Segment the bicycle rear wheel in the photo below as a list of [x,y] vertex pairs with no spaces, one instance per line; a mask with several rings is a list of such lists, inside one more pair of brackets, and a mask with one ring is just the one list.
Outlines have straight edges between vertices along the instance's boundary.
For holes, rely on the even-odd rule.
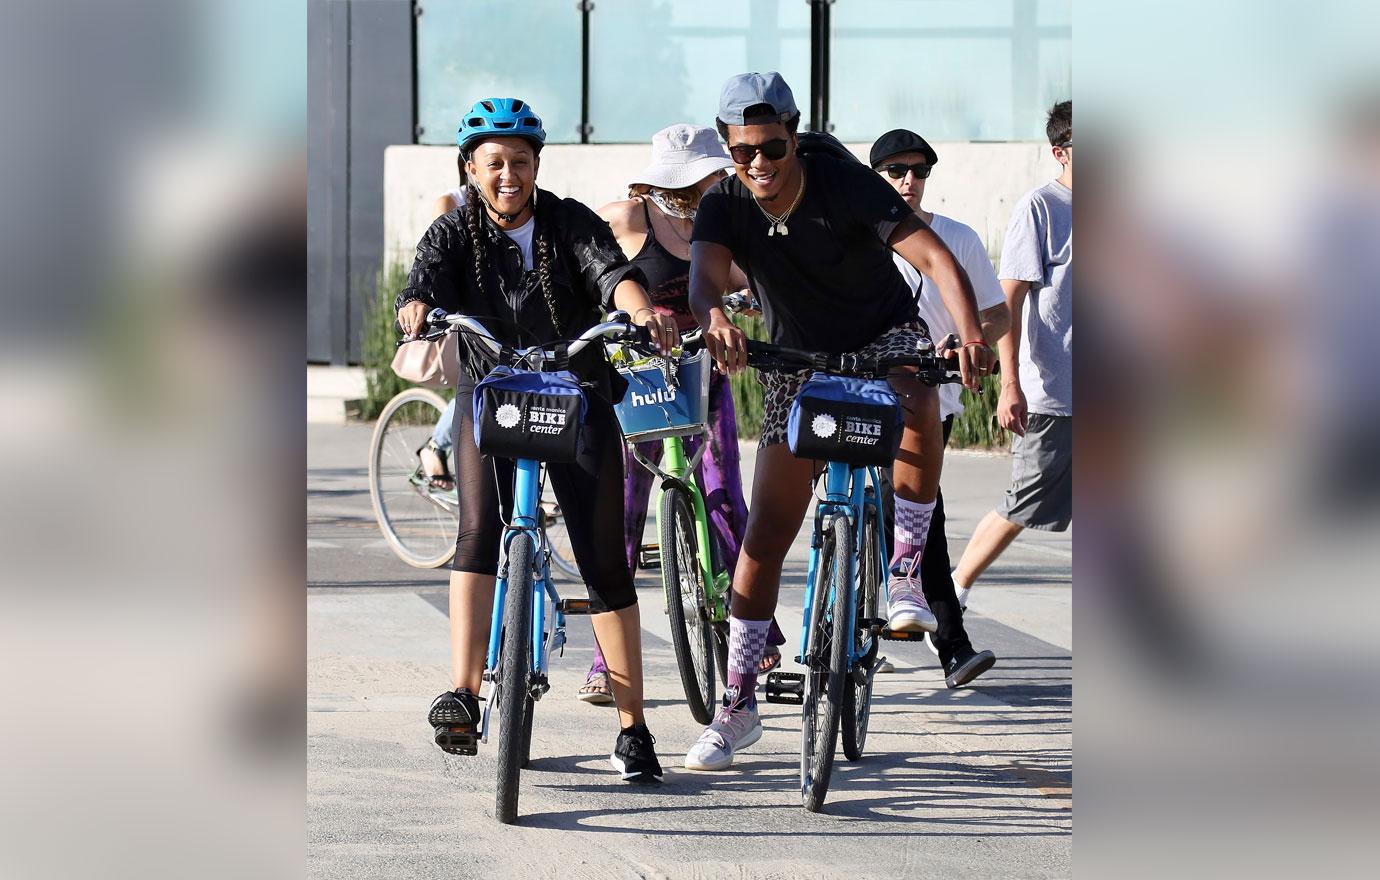
[[[870,714],[870,700],[872,693],[871,663],[875,661],[878,642],[874,636],[868,657],[860,657],[860,672],[867,676],[863,685],[854,680],[852,670],[843,691],[842,710],[842,737],[844,753],[848,760],[856,761],[861,758],[866,739]],[[865,505],[861,545],[858,562],[858,586],[855,603],[855,622],[876,617],[880,584],[880,536],[876,509]],[[866,630],[860,623],[856,623],[851,636],[854,653],[860,655]]]
[[807,657],[808,665],[802,714],[801,787],[804,809],[816,813],[822,809],[830,782],[841,717],[841,705],[848,654],[847,614],[850,595],[849,569],[852,546],[852,532],[847,516],[835,515],[825,525],[815,583]]
[[418,452],[431,437],[436,424],[447,404],[438,394],[427,389],[413,388],[400,393],[386,404],[376,423],[369,452],[369,480],[371,500],[375,516],[387,544],[402,561],[417,568],[437,568],[453,557],[458,529],[457,496],[455,489],[441,490],[432,488],[423,471]]
[[494,696],[498,700],[499,728],[497,757],[496,820],[504,824],[513,824],[517,815],[520,770],[526,762],[530,736],[530,721],[523,716],[531,714],[532,703],[528,689],[529,678],[534,546],[530,533],[520,532],[514,536],[509,546],[507,562],[508,572],[498,675],[498,687]]
[[704,586],[695,536],[695,523],[689,498],[682,489],[668,488],[662,494],[658,516],[662,556],[661,568],[673,646],[685,694],[692,716],[698,723],[707,724],[712,721],[715,689],[714,667],[715,637],[708,623],[704,597]]

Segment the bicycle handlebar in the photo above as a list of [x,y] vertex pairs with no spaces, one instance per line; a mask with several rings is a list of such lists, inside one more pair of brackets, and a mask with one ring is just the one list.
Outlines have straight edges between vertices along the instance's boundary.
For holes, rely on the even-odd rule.
[[[437,307],[426,316],[425,324],[437,329],[421,334],[416,338],[434,340],[450,332],[467,332],[480,341],[497,358],[503,357],[505,350],[513,355],[514,363],[526,361],[532,368],[538,369],[549,361],[558,360],[558,352],[554,349],[539,345],[525,348],[508,348],[494,337],[486,327],[473,317],[458,313],[450,314]],[[564,354],[567,358],[575,356],[591,343],[604,337],[615,336],[633,342],[650,344],[650,336],[645,328],[633,325],[627,312],[619,310],[610,313],[607,320],[591,327],[570,343]]]
[[[807,370],[861,378],[885,379],[894,367],[918,367],[917,377],[926,384],[935,385],[961,382],[961,377],[944,357],[936,352],[933,346],[927,351],[876,358],[857,355],[806,351],[753,340],[748,340],[747,365],[766,372],[796,372]],[[957,339],[952,336],[944,341],[942,351],[946,351],[956,346]]]

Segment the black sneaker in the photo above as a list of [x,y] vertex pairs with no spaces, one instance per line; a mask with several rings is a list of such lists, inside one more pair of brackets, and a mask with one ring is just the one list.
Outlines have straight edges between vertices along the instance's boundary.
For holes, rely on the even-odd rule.
[[465,687],[441,694],[431,704],[428,720],[433,727],[435,743],[446,752],[459,755],[476,755],[478,750],[478,733],[481,716],[477,697]]
[[962,649],[953,656],[945,666],[946,678],[946,685],[951,689],[960,687],[969,683],[987,671],[995,664],[996,656],[989,650],[974,652],[970,647]]
[[643,783],[661,782],[663,773],[662,768],[655,754],[653,746],[655,740],[644,723],[632,727],[623,729],[618,736],[614,751],[610,757],[610,765],[620,773],[624,781]]

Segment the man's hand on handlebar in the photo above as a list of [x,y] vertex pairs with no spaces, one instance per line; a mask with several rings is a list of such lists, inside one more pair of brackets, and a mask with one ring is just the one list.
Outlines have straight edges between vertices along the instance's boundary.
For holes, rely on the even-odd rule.
[[980,392],[982,377],[991,372],[994,361],[992,350],[984,343],[972,343],[965,345],[959,345],[956,335],[951,334],[940,345],[939,352],[944,358],[956,362],[961,378],[963,386],[975,393]]
[[724,372],[730,375],[741,372],[747,367],[747,335],[725,316],[723,310],[715,310],[711,315],[711,323],[704,333],[703,337],[705,345],[711,356]]

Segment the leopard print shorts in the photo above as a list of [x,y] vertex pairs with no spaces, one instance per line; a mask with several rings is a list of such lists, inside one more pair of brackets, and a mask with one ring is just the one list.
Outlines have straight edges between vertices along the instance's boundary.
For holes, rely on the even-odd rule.
[[[758,379],[764,387],[763,398],[763,411],[759,449],[787,442],[787,423],[791,407],[801,388],[812,372],[806,370],[796,373],[758,372]],[[873,358],[915,353],[922,344],[929,342],[928,328],[919,321],[896,326],[862,348],[850,354]]]

